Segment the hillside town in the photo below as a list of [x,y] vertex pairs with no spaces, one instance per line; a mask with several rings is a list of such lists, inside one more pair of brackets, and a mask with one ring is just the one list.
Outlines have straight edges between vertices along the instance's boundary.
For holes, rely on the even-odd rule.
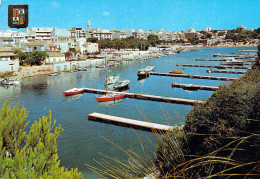
[[[162,29],[154,31],[138,29],[126,29],[122,31],[118,30],[107,30],[96,28],[92,28],[88,20],[86,29],[79,27],[74,27],[70,30],[58,28],[33,28],[25,29],[21,32],[10,30],[0,30],[0,73],[4,73],[11,72],[22,77],[33,76],[57,72],[74,70],[80,68],[94,67],[98,65],[104,65],[106,59],[111,65],[115,65],[123,60],[145,59],[169,55],[173,55],[176,53],[189,50],[196,50],[197,48],[239,46],[256,46],[259,40],[259,34],[254,38],[248,39],[245,41],[237,39],[233,39],[227,30],[212,30],[210,26],[199,31],[192,29],[177,32],[173,31],[166,31]],[[32,63],[21,63],[22,55],[36,52],[44,52],[41,63],[36,66],[32,66]],[[103,46],[108,41],[131,39],[141,39],[141,45],[123,45],[115,48],[109,45]],[[255,31],[254,29],[247,29],[243,26],[236,27],[236,32],[244,32],[248,34]],[[145,43],[150,37],[155,37],[159,43]]]

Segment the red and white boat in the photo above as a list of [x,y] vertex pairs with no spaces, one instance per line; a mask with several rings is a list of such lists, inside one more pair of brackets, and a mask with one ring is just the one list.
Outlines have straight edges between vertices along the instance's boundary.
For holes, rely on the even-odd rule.
[[64,95],[67,96],[79,94],[83,92],[83,89],[78,88],[74,88],[63,92]]
[[121,99],[125,97],[125,95],[124,94],[112,93],[108,93],[110,94],[106,94],[100,97],[96,97],[96,99],[99,101],[97,102],[102,102],[113,101]]

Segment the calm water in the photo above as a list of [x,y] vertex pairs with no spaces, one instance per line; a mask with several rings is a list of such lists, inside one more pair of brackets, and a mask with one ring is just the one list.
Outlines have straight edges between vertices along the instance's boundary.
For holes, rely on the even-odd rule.
[[[20,105],[25,107],[29,112],[28,120],[33,121],[44,115],[48,115],[48,111],[52,110],[52,119],[56,119],[58,124],[60,124],[64,130],[59,139],[58,152],[62,165],[68,168],[79,168],[85,177],[92,178],[99,178],[89,170],[85,164],[89,164],[93,166],[97,166],[93,159],[100,161],[102,157],[98,154],[101,153],[111,157],[127,160],[127,157],[114,146],[100,137],[102,136],[127,150],[132,150],[141,154],[141,148],[138,142],[138,137],[132,130],[128,128],[90,121],[88,121],[87,115],[93,112],[97,112],[140,120],[144,120],[140,112],[143,112],[150,121],[156,123],[167,124],[166,116],[172,125],[178,125],[174,109],[181,121],[185,121],[185,116],[192,108],[192,106],[146,101],[131,99],[125,99],[117,103],[108,104],[98,103],[94,94],[83,94],[71,97],[64,97],[61,91],[76,87],[89,87],[93,88],[104,89],[104,84],[105,70],[92,68],[86,72],[64,73],[54,77],[47,76],[27,78],[23,80],[19,86],[6,88],[0,86],[0,106],[2,106],[2,101],[10,99],[12,104],[20,103]],[[167,72],[175,69],[182,70],[187,74],[193,74],[219,76],[233,77],[237,77],[242,75],[226,74],[207,74],[205,70],[209,68],[176,67],[177,63],[190,64],[210,64],[217,65],[221,62],[192,61],[193,58],[213,58],[212,55],[216,53],[226,54],[231,52],[235,52],[240,49],[257,49],[254,47],[242,47],[237,48],[221,48],[203,49],[204,53],[200,50],[187,52],[173,56],[133,62],[127,62],[123,65],[110,68],[109,75],[118,75],[122,78],[131,80],[129,92],[141,93],[192,99],[206,100],[213,93],[208,91],[188,91],[178,88],[172,88],[171,84],[174,80],[178,83],[210,85],[211,86],[217,86],[228,82],[208,80],[177,78],[154,76],[142,81],[137,81],[137,77],[136,73],[138,69],[151,65],[155,66],[155,72]],[[153,134],[149,132],[139,130],[135,130],[140,138],[145,139],[149,138],[156,143]]]

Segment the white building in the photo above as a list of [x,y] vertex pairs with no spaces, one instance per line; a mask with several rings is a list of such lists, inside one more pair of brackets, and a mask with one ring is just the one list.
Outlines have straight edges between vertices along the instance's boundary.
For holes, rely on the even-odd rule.
[[53,28],[29,28],[31,29],[26,29],[25,32],[33,36],[35,35],[35,40],[40,41],[50,41],[52,32],[53,30]]
[[211,31],[211,27],[207,27],[202,30],[202,31],[206,32],[210,32]]
[[55,37],[58,36],[71,36],[71,32],[69,30],[65,29],[58,28],[54,28],[51,34],[51,35]]
[[187,29],[186,32],[189,33],[196,33],[196,30],[192,28],[191,29]]
[[112,34],[112,39],[121,39],[126,38],[126,34],[125,33],[120,31],[121,30],[111,30]]
[[65,58],[65,54],[57,53],[48,53],[48,56],[45,60],[45,64],[49,64],[64,63],[66,61]]
[[239,31],[246,30],[246,27],[241,25],[242,26],[239,26],[235,29],[237,30],[241,30]]
[[71,34],[71,38],[72,37],[77,39],[78,38],[86,38],[87,36],[87,30],[82,29],[84,28],[78,27],[73,27],[71,31],[70,29]]
[[17,72],[19,67],[19,59],[17,54],[9,53],[7,53],[3,52],[5,53],[0,52],[0,73],[11,72]]
[[108,39],[112,40],[112,32],[108,30],[96,29],[91,29],[90,33],[89,31],[90,37],[98,38],[96,39],[100,40],[104,39]]
[[98,43],[93,43],[87,42],[83,45],[85,45],[85,52],[92,53],[100,52],[99,51]]

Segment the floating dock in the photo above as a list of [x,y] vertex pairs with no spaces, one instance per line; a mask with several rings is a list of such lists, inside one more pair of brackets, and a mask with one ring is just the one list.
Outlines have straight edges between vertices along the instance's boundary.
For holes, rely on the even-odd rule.
[[172,87],[183,88],[183,89],[192,90],[202,90],[215,91],[219,89],[219,87],[213,86],[196,85],[190,84],[186,84],[172,83]]
[[244,74],[247,72],[241,71],[232,71],[218,70],[213,70],[209,69],[205,71],[208,73],[224,73],[237,74]]
[[177,64],[176,66],[192,67],[206,67],[210,68],[225,69],[229,68],[234,69],[248,69],[251,67],[237,66],[227,66],[213,65],[205,65],[191,64]]
[[[122,126],[130,127],[132,128],[143,129],[151,131],[167,131],[175,128],[171,126],[165,125],[148,122],[131,119],[109,115],[98,113],[95,112],[90,114],[89,113],[88,118],[89,120],[98,121],[108,123],[110,123]],[[180,128],[178,126],[174,127],[176,128]]]
[[[227,59],[193,59],[193,61],[227,61]],[[253,62],[256,60],[242,60],[245,62]]]
[[204,79],[213,80],[228,81],[235,80],[236,78],[223,77],[211,76],[194,75],[184,74],[178,74],[168,73],[164,73],[150,72],[150,75],[159,76],[177,77],[185,78],[198,79]]
[[[198,100],[186,99],[179,98],[167,97],[151,95],[146,94],[130,93],[121,92],[117,92],[115,93],[123,94],[128,98],[138,99],[145,100],[156,101],[161,102],[174,103],[179,104],[192,105],[192,106],[199,103],[204,103],[205,101]],[[80,88],[84,90],[82,91],[88,93],[101,94],[106,94],[106,91],[106,90],[97,89],[89,88]],[[109,93],[116,92],[114,91],[107,91]]]

